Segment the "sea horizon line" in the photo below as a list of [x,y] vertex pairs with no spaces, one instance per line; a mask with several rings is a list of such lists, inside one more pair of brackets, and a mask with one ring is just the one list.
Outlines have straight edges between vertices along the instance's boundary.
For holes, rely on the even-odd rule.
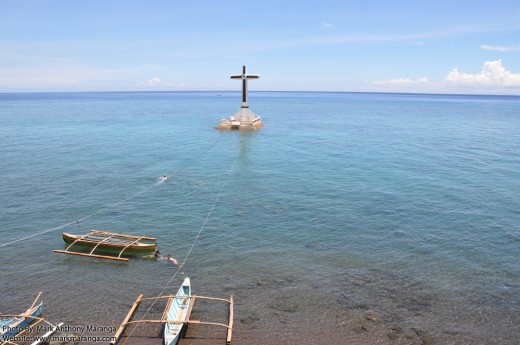
[[[396,92],[374,91],[333,91],[311,90],[250,90],[249,93],[304,93],[337,94],[377,94],[400,95],[421,95],[444,96],[466,96],[481,97],[485,96],[492,97],[520,97],[520,94],[503,94],[481,93],[445,93],[423,92]],[[111,91],[0,91],[0,95],[9,95],[24,94],[28,95],[33,94],[101,94],[146,93],[215,93],[219,94],[226,93],[240,93],[240,90],[130,90],[126,91],[122,90],[113,90]]]

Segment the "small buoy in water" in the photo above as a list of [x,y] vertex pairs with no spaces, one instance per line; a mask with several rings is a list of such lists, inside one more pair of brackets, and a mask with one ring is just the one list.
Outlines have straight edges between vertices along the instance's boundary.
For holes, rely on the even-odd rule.
[[377,319],[377,315],[375,314],[368,314],[370,315],[366,316],[366,319],[370,321],[376,321]]

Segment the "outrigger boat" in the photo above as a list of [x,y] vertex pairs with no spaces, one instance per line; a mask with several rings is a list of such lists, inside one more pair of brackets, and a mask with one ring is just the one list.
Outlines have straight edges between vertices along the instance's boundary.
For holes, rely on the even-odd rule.
[[164,328],[164,345],[176,345],[180,337],[181,331],[188,316],[188,312],[190,304],[191,289],[190,278],[186,278],[174,298],[169,299],[166,309],[167,313],[167,320],[175,320],[166,322]]
[[[84,235],[76,235],[68,233],[62,233],[64,241],[68,244],[66,250],[54,250],[54,252],[68,254],[108,259],[124,261],[128,261],[128,257],[123,257],[123,253],[127,256],[145,256],[154,252],[157,246],[156,242],[156,238],[144,236],[139,236],[116,233],[97,230],[91,230],[91,232]],[[73,246],[78,249],[74,251],[70,250]]]
[[35,300],[29,309],[23,313],[18,315],[4,315],[0,316],[0,340],[7,341],[15,336],[25,330],[29,324],[36,320],[36,319],[42,312],[42,301],[37,306],[36,303],[41,293],[40,293]]
[[[231,345],[233,322],[233,296],[227,299],[191,295],[191,284],[189,278],[185,278],[176,295],[163,296],[147,298],[143,298],[143,294],[139,295],[119,328],[113,338],[111,345],[120,344],[121,338],[128,340],[135,329],[130,332],[130,335],[126,336],[124,334],[126,327],[130,325],[136,325],[140,323],[159,323],[164,324],[163,341],[163,345],[176,345],[179,340],[186,332],[189,324],[194,324],[220,326],[227,328],[227,333],[226,344]],[[225,302],[229,304],[229,319],[228,324],[217,323],[213,322],[204,322],[196,320],[191,320],[190,318],[196,299],[202,299]],[[160,320],[146,320],[142,319],[131,321],[134,314],[142,301],[153,300],[154,305],[158,299],[167,299],[166,306]],[[126,341],[121,342],[126,344]]]
[[23,314],[13,315],[0,314],[0,344],[16,344],[13,339],[16,341],[16,337],[29,330],[30,326],[33,322],[36,324],[44,322],[50,325],[49,331],[37,340],[31,343],[31,345],[38,345],[57,330],[63,323],[57,325],[53,325],[44,319],[40,317],[43,307],[42,301],[38,305],[37,302],[42,292],[40,292],[37,296],[33,303]]

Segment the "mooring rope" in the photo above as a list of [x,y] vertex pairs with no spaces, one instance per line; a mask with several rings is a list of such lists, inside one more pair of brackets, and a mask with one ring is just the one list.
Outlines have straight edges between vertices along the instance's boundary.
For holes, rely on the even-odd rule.
[[189,250],[188,251],[184,259],[181,263],[176,271],[165,286],[161,292],[159,296],[161,296],[171,283],[180,270],[183,268],[191,253],[202,232],[218,201],[233,171],[237,161],[238,161],[239,155],[237,155],[233,164],[229,171],[225,180],[216,198],[205,219],[202,225],[194,239]]
[[[62,229],[90,218],[94,216],[117,206],[120,206],[128,201],[137,197],[140,195],[145,193],[161,184],[162,183],[156,183],[141,191],[113,204],[111,204],[93,213],[83,217],[61,225],[33,234],[8,242],[0,244],[0,248],[1,247],[7,246],[18,242],[36,237],[44,234]],[[168,175],[164,175],[168,178],[179,174],[192,164],[194,160],[188,160],[188,163],[185,163],[185,165]],[[199,158],[203,157],[206,155],[215,147],[218,142],[218,137],[209,147],[208,149],[204,150],[203,154],[196,157]]]
[[50,229],[37,233],[2,244],[0,244],[0,247],[6,246],[12,244],[28,239],[36,237],[43,234],[61,229],[76,223],[78,223],[92,217],[109,209],[120,205],[142,194],[155,187],[156,187],[156,183],[140,192],[137,193],[119,202],[110,205],[93,213],[78,219],[70,222]]
[[[177,275],[185,265],[194,248],[212,213],[232,173],[239,158],[240,154],[238,154],[233,163],[220,190],[215,199],[203,223],[193,241],[184,259],[180,264],[177,269],[161,291],[158,297],[161,297]],[[142,321],[157,302],[157,299],[155,299],[150,306],[146,311],[139,321]],[[136,323],[136,326],[132,330],[127,337],[128,338],[133,334],[135,330],[139,327],[140,323]],[[123,342],[121,345],[125,344]]]

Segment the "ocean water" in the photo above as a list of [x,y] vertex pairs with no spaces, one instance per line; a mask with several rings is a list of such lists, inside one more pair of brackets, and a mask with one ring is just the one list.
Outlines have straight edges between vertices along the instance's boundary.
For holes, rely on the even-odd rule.
[[[234,344],[518,344],[520,317],[520,97],[357,93],[251,92],[250,108],[262,117],[265,126],[258,132],[216,131],[213,126],[239,109],[241,94],[233,92],[166,92],[162,93],[76,93],[0,94],[0,313],[24,311],[38,291],[43,291],[45,317],[73,325],[119,326],[138,294],[175,293],[185,276],[191,277],[194,294],[222,297],[235,296]],[[186,261],[181,270],[163,261],[137,259],[124,263],[55,254],[52,249],[64,249],[61,232],[85,233],[91,229],[155,236],[161,252]],[[190,337],[179,344],[220,343],[190,325]],[[172,175],[167,182],[158,181],[161,175]],[[203,309],[193,312],[207,317]]]

